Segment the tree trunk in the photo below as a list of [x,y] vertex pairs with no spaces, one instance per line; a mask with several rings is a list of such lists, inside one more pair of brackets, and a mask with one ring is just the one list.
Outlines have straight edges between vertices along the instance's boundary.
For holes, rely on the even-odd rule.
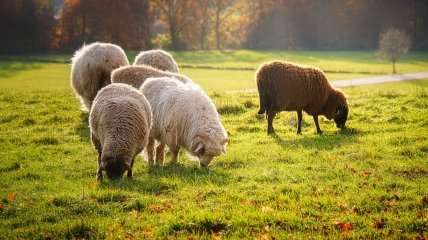
[[220,12],[221,11],[217,10],[216,15],[216,21],[215,25],[216,33],[216,45],[217,49],[220,49]]
[[82,9],[81,13],[82,21],[81,34],[80,32],[81,38],[81,43],[79,44],[85,43],[86,39],[86,34],[85,36],[86,30],[86,1],[84,0],[81,2],[82,6],[81,4]]
[[392,61],[393,65],[393,74],[397,73],[396,72],[395,65],[395,61]]

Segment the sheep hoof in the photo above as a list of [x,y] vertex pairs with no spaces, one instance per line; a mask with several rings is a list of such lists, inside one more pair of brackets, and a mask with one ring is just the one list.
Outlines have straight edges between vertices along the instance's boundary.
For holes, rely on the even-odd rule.
[[103,179],[103,178],[102,174],[98,174],[97,173],[96,178],[98,181],[102,181]]

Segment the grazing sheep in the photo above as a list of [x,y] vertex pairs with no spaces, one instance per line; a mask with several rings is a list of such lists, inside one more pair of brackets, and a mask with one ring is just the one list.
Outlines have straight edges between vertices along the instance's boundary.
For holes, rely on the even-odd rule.
[[134,61],[133,65],[148,65],[161,70],[166,71],[177,73],[179,72],[178,66],[177,64],[171,55],[167,52],[159,49],[157,50],[141,51],[136,57]]
[[79,97],[81,101],[83,109],[88,110],[90,109],[91,104],[97,93],[101,88],[111,83],[110,76],[112,70],[121,66],[130,65],[122,48],[113,44],[96,42],[88,45],[85,45],[74,53],[72,60],[71,75],[71,85],[77,97]]
[[[169,146],[172,153],[172,161],[177,164],[180,147],[184,147],[190,154],[198,157],[201,166],[208,166],[214,157],[218,156],[225,152],[225,146],[228,141],[226,132],[220,121],[219,116],[212,101],[199,86],[191,82],[183,83],[173,78],[165,77],[160,78],[150,78],[142,85],[141,90],[148,100],[151,105],[153,116],[153,124],[147,149],[149,160],[149,164],[153,164],[154,139]],[[156,149],[156,164],[163,164],[163,150]]]
[[111,84],[101,89],[94,100],[89,117],[89,121],[91,133],[91,140],[98,153],[98,165],[97,178],[102,180],[102,171],[105,170],[109,178],[120,178],[128,170],[127,177],[132,178],[132,169],[135,157],[145,148],[147,144],[152,123],[152,116],[150,104],[141,92],[128,85],[119,83],[117,84]]
[[126,66],[116,69],[112,72],[111,77],[113,83],[125,83],[130,85],[138,89],[139,89],[146,79],[152,77],[167,77],[174,78],[183,82],[191,82],[190,79],[183,75],[160,70],[147,65],[136,65],[132,66]]
[[334,119],[338,128],[344,128],[348,114],[348,103],[344,94],[340,89],[336,89],[331,86],[325,75],[320,69],[308,66],[304,66],[282,61],[272,61],[261,65],[256,72],[256,79],[260,102],[260,109],[257,113],[262,114],[266,112],[268,124],[267,134],[274,133],[273,123],[273,119],[278,112],[283,111],[297,111],[298,117],[298,128],[297,133],[301,135],[302,110],[313,116],[317,131],[317,133],[322,133],[318,123],[318,115],[323,115],[328,119]]

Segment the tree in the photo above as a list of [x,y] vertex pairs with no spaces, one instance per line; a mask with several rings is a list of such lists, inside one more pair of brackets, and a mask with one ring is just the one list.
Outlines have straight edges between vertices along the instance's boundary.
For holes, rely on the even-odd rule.
[[193,3],[193,1],[167,0],[152,0],[152,11],[156,11],[159,10],[161,12],[157,14],[160,15],[167,24],[169,29],[169,34],[171,39],[172,49],[177,50],[186,49],[185,43],[181,40],[181,34],[186,25],[189,25],[189,17],[191,13],[191,7],[190,7]]
[[53,6],[50,1],[30,0],[7,0],[3,1],[0,1],[0,31],[3,35],[0,39],[0,53],[16,53],[39,52],[49,51],[54,28],[54,17]]
[[65,0],[61,10],[58,15],[59,20],[56,31],[56,44],[58,49],[68,51],[73,50],[81,46],[82,44],[97,41],[109,42],[120,45],[123,49],[130,49],[139,50],[146,47],[150,37],[150,33],[149,29],[150,21],[149,0],[129,0],[125,1],[115,0],[106,0],[102,1],[96,0]]
[[407,33],[401,30],[395,28],[391,28],[381,33],[379,41],[378,56],[383,59],[390,61],[393,65],[393,73],[396,74],[395,63],[406,53],[407,53],[411,45],[410,37]]
[[231,7],[233,3],[233,0],[214,0],[214,10],[213,8],[214,14],[214,21],[215,29],[216,45],[217,49],[221,49],[221,35],[220,35],[222,30],[221,27],[225,20],[225,19],[229,17],[232,11],[228,11],[229,7]]

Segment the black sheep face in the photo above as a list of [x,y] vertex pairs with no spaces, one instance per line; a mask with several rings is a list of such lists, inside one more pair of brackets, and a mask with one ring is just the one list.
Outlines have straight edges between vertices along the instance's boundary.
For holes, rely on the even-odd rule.
[[342,129],[343,128],[345,127],[345,124],[347,120],[348,114],[349,111],[348,106],[339,106],[337,110],[337,117],[335,118],[334,119],[335,122],[337,127]]
[[122,157],[116,157],[116,159],[112,158],[114,157],[109,157],[104,160],[105,165],[103,165],[103,170],[105,170],[107,175],[109,179],[118,179],[122,178],[122,177],[125,172],[129,170],[129,166],[124,160]]

